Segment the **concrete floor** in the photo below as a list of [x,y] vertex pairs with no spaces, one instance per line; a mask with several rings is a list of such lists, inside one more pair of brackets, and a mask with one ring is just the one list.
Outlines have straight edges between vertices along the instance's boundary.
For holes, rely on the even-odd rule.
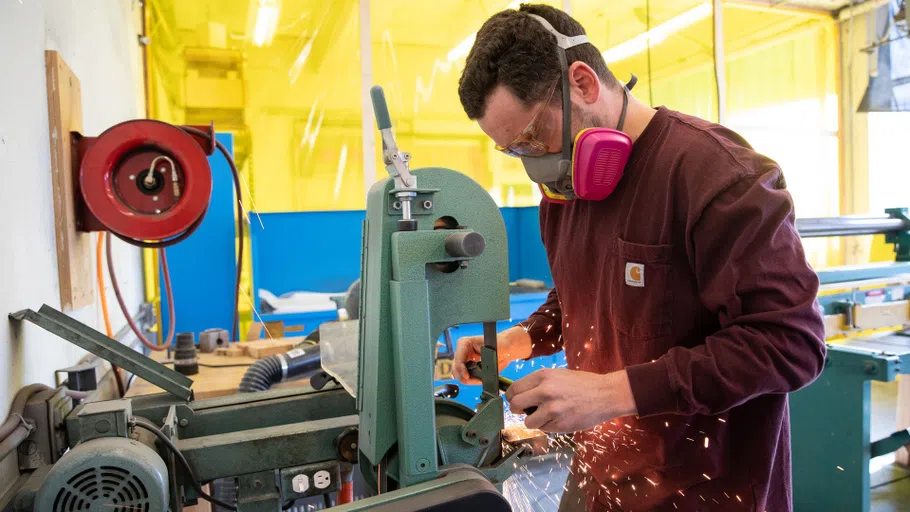
[[[562,493],[561,484],[565,481],[566,471],[562,464],[552,460],[534,463],[529,471],[516,474],[504,487],[504,491],[516,512],[552,512],[558,509],[557,503]],[[905,512],[910,510],[910,470],[891,464],[894,455],[873,461],[873,467],[881,468],[871,474],[870,512]],[[896,423],[897,382],[885,383],[874,382],[872,392],[873,398],[871,423],[873,440],[885,437],[894,432]]]

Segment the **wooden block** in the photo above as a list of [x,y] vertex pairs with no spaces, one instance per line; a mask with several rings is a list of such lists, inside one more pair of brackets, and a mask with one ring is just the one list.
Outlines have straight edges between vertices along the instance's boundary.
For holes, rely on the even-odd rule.
[[72,158],[71,132],[82,132],[81,91],[80,82],[56,51],[45,51],[49,127],[50,155],[55,215],[55,230],[61,305],[62,311],[72,311],[94,303],[94,287],[92,279],[90,234],[77,231],[77,222],[75,194],[75,179]]
[[248,342],[244,348],[246,354],[253,358],[260,359],[267,356],[282,353],[290,350],[300,342],[301,340],[279,339],[277,340],[264,340],[253,342]]
[[[227,348],[216,348],[214,352],[215,355],[220,356],[227,356]],[[243,351],[241,348],[241,353],[242,355]]]
[[257,322],[252,322],[248,331],[246,338],[247,341],[251,341],[263,339],[263,335],[267,339],[275,339],[284,337],[285,331],[283,321],[276,321],[263,323]]
[[243,348],[239,347],[230,347],[224,349],[224,355],[228,357],[240,357],[245,355]]

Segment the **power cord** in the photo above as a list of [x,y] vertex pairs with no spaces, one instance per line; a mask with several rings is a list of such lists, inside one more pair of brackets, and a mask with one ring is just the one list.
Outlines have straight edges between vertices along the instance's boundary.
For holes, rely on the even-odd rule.
[[194,489],[200,497],[214,504],[231,511],[237,511],[236,507],[215,498],[204,491],[200,483],[185,457],[169,438],[155,425],[146,419],[139,417],[133,417],[130,422],[135,425],[151,432],[164,444],[167,449],[171,451],[186,471],[190,481]]
[[232,173],[237,203],[237,218],[238,250],[236,261],[236,274],[235,278],[236,284],[234,302],[232,328],[232,341],[239,341],[237,329],[239,322],[239,299],[244,250],[244,215],[242,203],[242,195],[239,172],[232,156],[225,146],[212,135],[195,128],[183,126],[182,129],[189,134],[206,139],[212,140],[216,148],[222,153],[230,167]]

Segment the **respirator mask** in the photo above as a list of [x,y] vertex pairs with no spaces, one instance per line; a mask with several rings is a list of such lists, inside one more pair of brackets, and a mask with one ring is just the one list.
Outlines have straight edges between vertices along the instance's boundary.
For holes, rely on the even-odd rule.
[[557,51],[562,73],[561,85],[563,118],[562,125],[562,152],[537,156],[529,156],[518,151],[507,153],[520,157],[530,179],[538,184],[545,201],[556,203],[569,203],[577,198],[594,201],[605,199],[613,192],[621,178],[632,149],[632,142],[629,136],[622,132],[629,99],[629,91],[638,80],[634,75],[623,91],[623,105],[617,128],[588,128],[580,130],[573,142],[571,132],[571,105],[566,50],[590,42],[586,35],[569,37],[559,32],[541,16],[529,14],[557,39]]

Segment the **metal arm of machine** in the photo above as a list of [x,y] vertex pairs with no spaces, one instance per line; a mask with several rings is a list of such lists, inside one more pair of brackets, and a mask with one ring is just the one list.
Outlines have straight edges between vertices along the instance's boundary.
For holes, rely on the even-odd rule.
[[891,215],[892,216],[848,216],[825,218],[805,218],[796,220],[796,226],[800,236],[804,238],[844,236],[853,236],[890,233],[910,230],[910,223],[905,219]]
[[393,134],[391,120],[383,90],[378,86],[373,86],[370,92],[378,127],[381,135],[384,161],[387,171],[394,180],[397,191],[396,196],[400,201],[402,216],[399,226],[403,230],[416,230],[416,225],[412,218],[412,201],[416,196],[417,180],[410,172],[409,168],[410,154],[399,150]]
[[802,238],[820,237],[849,236],[884,234],[886,243],[893,244],[896,255],[895,259],[899,262],[910,262],[910,208],[891,208],[886,210],[886,216],[849,216],[826,218],[817,218],[797,219],[795,224],[798,232]]

